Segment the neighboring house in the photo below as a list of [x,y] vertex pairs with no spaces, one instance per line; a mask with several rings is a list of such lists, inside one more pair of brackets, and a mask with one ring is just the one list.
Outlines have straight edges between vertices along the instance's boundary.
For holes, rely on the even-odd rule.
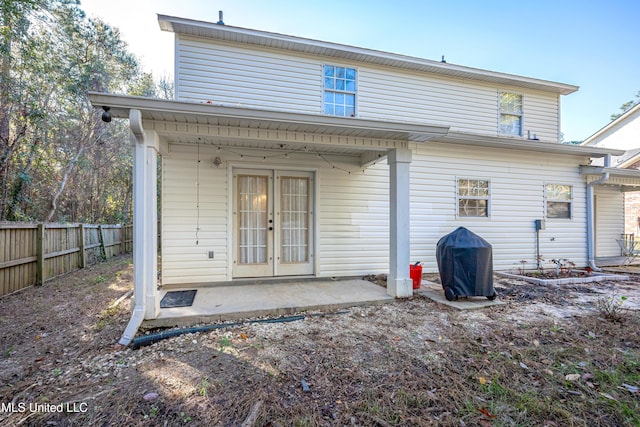
[[493,244],[494,269],[510,269],[525,259],[532,268],[537,264],[535,219],[545,220],[545,228],[539,232],[540,253],[545,259],[568,258],[583,266],[593,257],[589,249],[590,205],[586,180],[602,175],[596,169],[583,176],[580,169],[593,158],[622,154],[620,150],[560,144],[560,98],[577,90],[576,86],[350,46],[224,25],[159,15],[160,29],[175,33],[175,101],[92,93],[93,105],[106,108],[113,117],[129,118],[134,148],[135,310],[122,342],[127,343],[143,318],[154,319],[159,313],[156,255],[156,155],[161,155],[162,286],[234,281],[241,278],[326,277],[388,273],[388,293],[398,298],[412,295],[409,264],[421,260],[426,272],[437,272],[435,250],[438,239],[463,225]]
[[[623,234],[632,235],[637,238],[640,234],[640,187],[637,178],[640,173],[640,104],[638,104],[585,140],[581,145],[589,147],[598,147],[625,150],[623,154],[611,158],[609,179],[597,187],[595,193],[596,257],[608,257],[620,255],[620,248],[616,241],[621,238]],[[593,159],[592,165],[598,167],[604,166],[604,159]]]

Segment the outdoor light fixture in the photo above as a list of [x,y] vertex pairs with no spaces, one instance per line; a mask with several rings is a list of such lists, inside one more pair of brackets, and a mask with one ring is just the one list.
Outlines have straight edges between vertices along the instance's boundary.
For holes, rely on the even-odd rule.
[[102,107],[104,111],[101,116],[102,120],[103,121],[107,123],[111,122],[112,118],[110,112],[109,114],[110,107],[108,106],[104,106]]

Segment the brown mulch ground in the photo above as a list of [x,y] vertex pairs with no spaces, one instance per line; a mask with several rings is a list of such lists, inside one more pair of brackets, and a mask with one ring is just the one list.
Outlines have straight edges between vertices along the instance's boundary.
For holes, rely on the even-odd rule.
[[640,426],[640,322],[637,309],[640,304],[640,280],[564,286],[538,286],[496,277],[494,286],[505,305],[474,311],[458,311],[421,297],[378,306],[352,308],[335,313],[314,313],[299,321],[276,323],[251,323],[204,333],[186,334],[134,350],[115,345],[129,318],[129,300],[113,308],[109,305],[132,288],[130,258],[118,258],[0,299],[0,425],[51,426],[252,426],[589,426]]

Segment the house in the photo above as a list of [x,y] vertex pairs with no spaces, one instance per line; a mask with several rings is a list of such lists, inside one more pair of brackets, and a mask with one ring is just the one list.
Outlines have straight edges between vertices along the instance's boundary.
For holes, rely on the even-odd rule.
[[604,168],[603,159],[593,159],[592,168],[601,171],[608,171],[610,177],[595,188],[595,215],[596,233],[595,237],[596,257],[602,258],[613,257],[620,254],[620,246],[615,242],[625,234],[637,237],[640,232],[640,184],[638,180],[640,173],[640,104],[630,109],[583,141],[582,145],[586,147],[595,147],[625,150],[623,154],[612,157],[608,168]]
[[[92,103],[114,117],[129,118],[134,149],[134,251],[136,308],[121,342],[127,344],[143,319],[158,317],[159,301],[156,285],[156,158],[161,155],[162,285],[166,286],[235,281],[248,278],[327,277],[388,273],[387,293],[397,298],[412,296],[409,263],[421,261],[426,272],[437,272],[435,249],[438,239],[460,226],[467,227],[493,244],[494,269],[509,269],[525,260],[534,268],[539,254],[547,259],[564,257],[584,266],[590,258],[587,232],[590,222],[587,178],[602,174],[592,169],[586,177],[581,168],[592,159],[622,154],[622,150],[560,144],[560,98],[577,90],[576,86],[350,46],[189,19],[159,15],[160,28],[175,33],[175,101],[97,93],[91,94]],[[536,233],[535,220],[546,225]]]

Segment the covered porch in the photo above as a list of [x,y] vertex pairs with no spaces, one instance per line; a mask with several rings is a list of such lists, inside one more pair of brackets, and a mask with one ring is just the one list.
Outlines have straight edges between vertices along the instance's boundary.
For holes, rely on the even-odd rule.
[[606,157],[604,166],[582,166],[580,172],[585,178],[587,182],[587,190],[589,218],[588,228],[590,260],[594,260],[594,265],[599,268],[616,268],[639,264],[640,260],[637,249],[640,244],[640,236],[636,236],[625,231],[625,217],[630,207],[626,201],[626,193],[640,191],[640,170],[608,166],[611,160]]
[[[412,155],[409,144],[422,143],[448,134],[448,127],[261,110],[196,103],[103,94],[91,94],[92,103],[113,117],[129,119],[134,157],[134,272],[135,304],[132,318],[120,342],[127,346],[142,323],[175,317],[162,311],[160,304],[164,291],[157,288],[157,185],[156,165],[159,155],[170,159],[179,150],[181,156],[188,151],[197,152],[197,162],[193,162],[192,169],[217,167],[217,182],[223,182],[218,202],[225,205],[219,212],[220,232],[207,235],[210,242],[219,241],[216,251],[203,248],[199,224],[190,228],[185,249],[174,254],[173,265],[188,263],[195,253],[203,271],[216,263],[216,277],[201,275],[189,281],[230,282],[236,296],[244,301],[255,300],[254,307],[246,310],[255,313],[267,300],[250,296],[270,289],[256,288],[254,292],[238,283],[238,278],[251,276],[238,274],[237,245],[235,207],[237,194],[235,172],[249,170],[246,174],[265,175],[261,170],[269,168],[272,157],[282,169],[288,171],[303,167],[310,171],[307,177],[298,180],[308,182],[312,193],[318,188],[317,179],[322,166],[326,178],[329,173],[328,156],[349,158],[350,164],[361,171],[383,161],[388,164],[387,189],[370,188],[372,194],[388,194],[387,222],[382,229],[388,229],[388,246],[383,257],[389,261],[387,289],[377,288],[373,300],[408,297],[413,294],[408,270],[410,244],[409,173]],[[304,286],[294,286],[290,283],[280,293],[281,300],[271,310],[306,309],[323,306],[327,303],[351,305],[369,300],[367,287],[359,281],[338,288],[327,286],[326,301],[285,305],[292,294],[300,290],[300,299],[304,300]],[[322,270],[320,225],[314,211],[307,225],[313,234],[308,246],[309,267],[302,275],[304,279],[335,276],[331,270]],[[201,291],[191,314],[182,309],[180,317],[213,320],[219,314],[216,310],[222,287]],[[213,155],[207,166],[201,164],[201,148],[208,148],[240,157],[232,162],[226,161],[221,169],[219,156]],[[263,277],[284,278],[282,265],[275,263]],[[263,180],[268,183],[279,178],[278,169],[273,165],[273,174]],[[288,155],[301,158],[305,155],[304,166],[297,165]],[[359,245],[365,248],[368,242],[360,238]],[[263,274],[257,274],[254,282],[262,279]],[[360,293],[365,295],[364,299],[354,296]],[[168,231],[163,221],[163,234]],[[163,259],[167,245],[163,244]],[[183,176],[189,173],[189,169],[184,169]],[[273,259],[270,251],[266,259]],[[180,280],[179,273],[172,278]],[[272,229],[271,219],[268,230]]]
[[322,279],[283,279],[267,281],[254,280],[216,285],[185,286],[168,290],[161,290],[159,296],[161,300],[170,292],[179,292],[187,290],[195,290],[196,292],[191,305],[185,306],[160,308],[158,316],[154,319],[147,319],[142,323],[143,328],[186,326],[203,323],[240,320],[261,317],[276,317],[302,312],[331,312],[343,308],[364,305],[381,304],[393,302],[394,298],[388,295],[384,287],[369,281],[355,278],[334,280]]

